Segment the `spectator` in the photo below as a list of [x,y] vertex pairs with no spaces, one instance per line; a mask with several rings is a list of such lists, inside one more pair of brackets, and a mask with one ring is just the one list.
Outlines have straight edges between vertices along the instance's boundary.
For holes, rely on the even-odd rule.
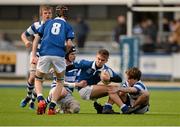
[[124,15],[119,15],[117,18],[117,24],[114,29],[113,32],[113,39],[116,43],[117,42],[118,45],[119,43],[119,39],[120,35],[126,35],[127,30],[126,25],[126,19]]
[[0,33],[0,50],[15,50],[16,49],[15,46],[14,46],[12,41],[9,37],[7,33]]
[[171,30],[173,30],[168,39],[169,41],[169,49],[168,47],[170,53],[171,52],[179,52],[180,50],[180,21],[177,21],[173,23],[175,24],[171,27],[174,28]]
[[75,20],[75,24],[76,23],[74,27],[75,35],[77,43],[78,48],[84,48],[85,44],[86,41],[88,36],[89,30],[89,26],[88,25],[84,20],[82,16],[78,15]]
[[146,19],[144,20],[143,20],[141,24],[143,32],[144,38],[145,36],[144,40],[144,44],[142,46],[142,50],[145,52],[154,52],[156,48],[157,32],[156,26],[154,24],[151,19]]

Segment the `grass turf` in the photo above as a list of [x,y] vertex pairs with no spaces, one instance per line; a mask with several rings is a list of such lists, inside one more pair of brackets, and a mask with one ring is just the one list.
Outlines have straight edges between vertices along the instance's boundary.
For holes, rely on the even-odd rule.
[[[0,88],[0,126],[180,126],[180,107],[179,109],[180,103],[179,99],[180,97],[180,91],[169,91],[153,90],[149,92],[151,92],[150,105],[150,112],[143,115],[136,115],[134,114],[130,115],[116,114],[112,115],[104,114],[97,114],[93,107],[93,101],[87,101],[81,100],[77,92],[74,93],[74,96],[79,100],[81,105],[81,109],[80,114],[59,114],[54,116],[42,115],[36,115],[35,111],[28,109],[28,106],[24,108],[19,107],[21,99],[25,96],[26,90],[23,88]],[[107,98],[103,98],[98,101],[103,105]],[[115,104],[114,107],[115,111],[120,111]],[[46,96],[48,92],[48,89],[45,89]]]

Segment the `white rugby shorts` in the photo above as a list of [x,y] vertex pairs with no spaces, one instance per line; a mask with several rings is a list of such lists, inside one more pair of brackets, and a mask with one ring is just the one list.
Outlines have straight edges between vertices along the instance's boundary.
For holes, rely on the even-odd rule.
[[65,59],[64,57],[54,56],[40,56],[37,64],[37,70],[43,73],[48,73],[50,68],[53,67],[56,72],[59,73],[63,72],[66,68]]
[[90,96],[92,92],[93,86],[92,84],[91,86],[87,86],[83,88],[82,87],[79,91],[79,93],[82,99],[86,100],[90,100]]

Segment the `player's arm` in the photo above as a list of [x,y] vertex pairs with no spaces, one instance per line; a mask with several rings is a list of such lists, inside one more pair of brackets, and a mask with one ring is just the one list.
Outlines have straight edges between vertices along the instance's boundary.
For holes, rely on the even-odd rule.
[[73,47],[71,46],[75,46],[74,45],[72,41],[72,39],[68,39],[66,42],[66,50],[67,52]]
[[65,80],[64,85],[72,88],[79,87],[83,88],[83,87],[87,86],[87,82],[84,80],[83,80],[79,82],[70,83],[72,82],[66,82]]
[[23,32],[21,35],[22,42],[23,42],[26,48],[30,48],[32,46],[32,42],[29,40],[26,34],[26,32]]
[[33,41],[32,50],[32,63],[37,63],[37,59],[36,55],[38,44],[41,38],[40,37],[38,34],[35,34],[35,37]]
[[110,87],[109,90],[110,93],[120,93],[118,92],[127,93],[136,93],[139,91],[134,87],[129,87],[119,86],[121,87],[117,86],[119,87]]
[[119,87],[118,90],[119,92],[130,93],[137,93],[139,91],[134,87]]

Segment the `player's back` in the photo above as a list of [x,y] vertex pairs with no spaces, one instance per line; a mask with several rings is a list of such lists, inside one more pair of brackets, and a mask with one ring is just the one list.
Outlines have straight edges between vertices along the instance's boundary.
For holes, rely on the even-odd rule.
[[63,57],[65,56],[65,42],[67,39],[71,39],[74,38],[73,30],[72,29],[68,23],[62,18],[57,17],[57,18],[50,20],[49,20],[37,31],[42,35],[42,39],[40,53],[41,56],[46,55],[60,56]]

